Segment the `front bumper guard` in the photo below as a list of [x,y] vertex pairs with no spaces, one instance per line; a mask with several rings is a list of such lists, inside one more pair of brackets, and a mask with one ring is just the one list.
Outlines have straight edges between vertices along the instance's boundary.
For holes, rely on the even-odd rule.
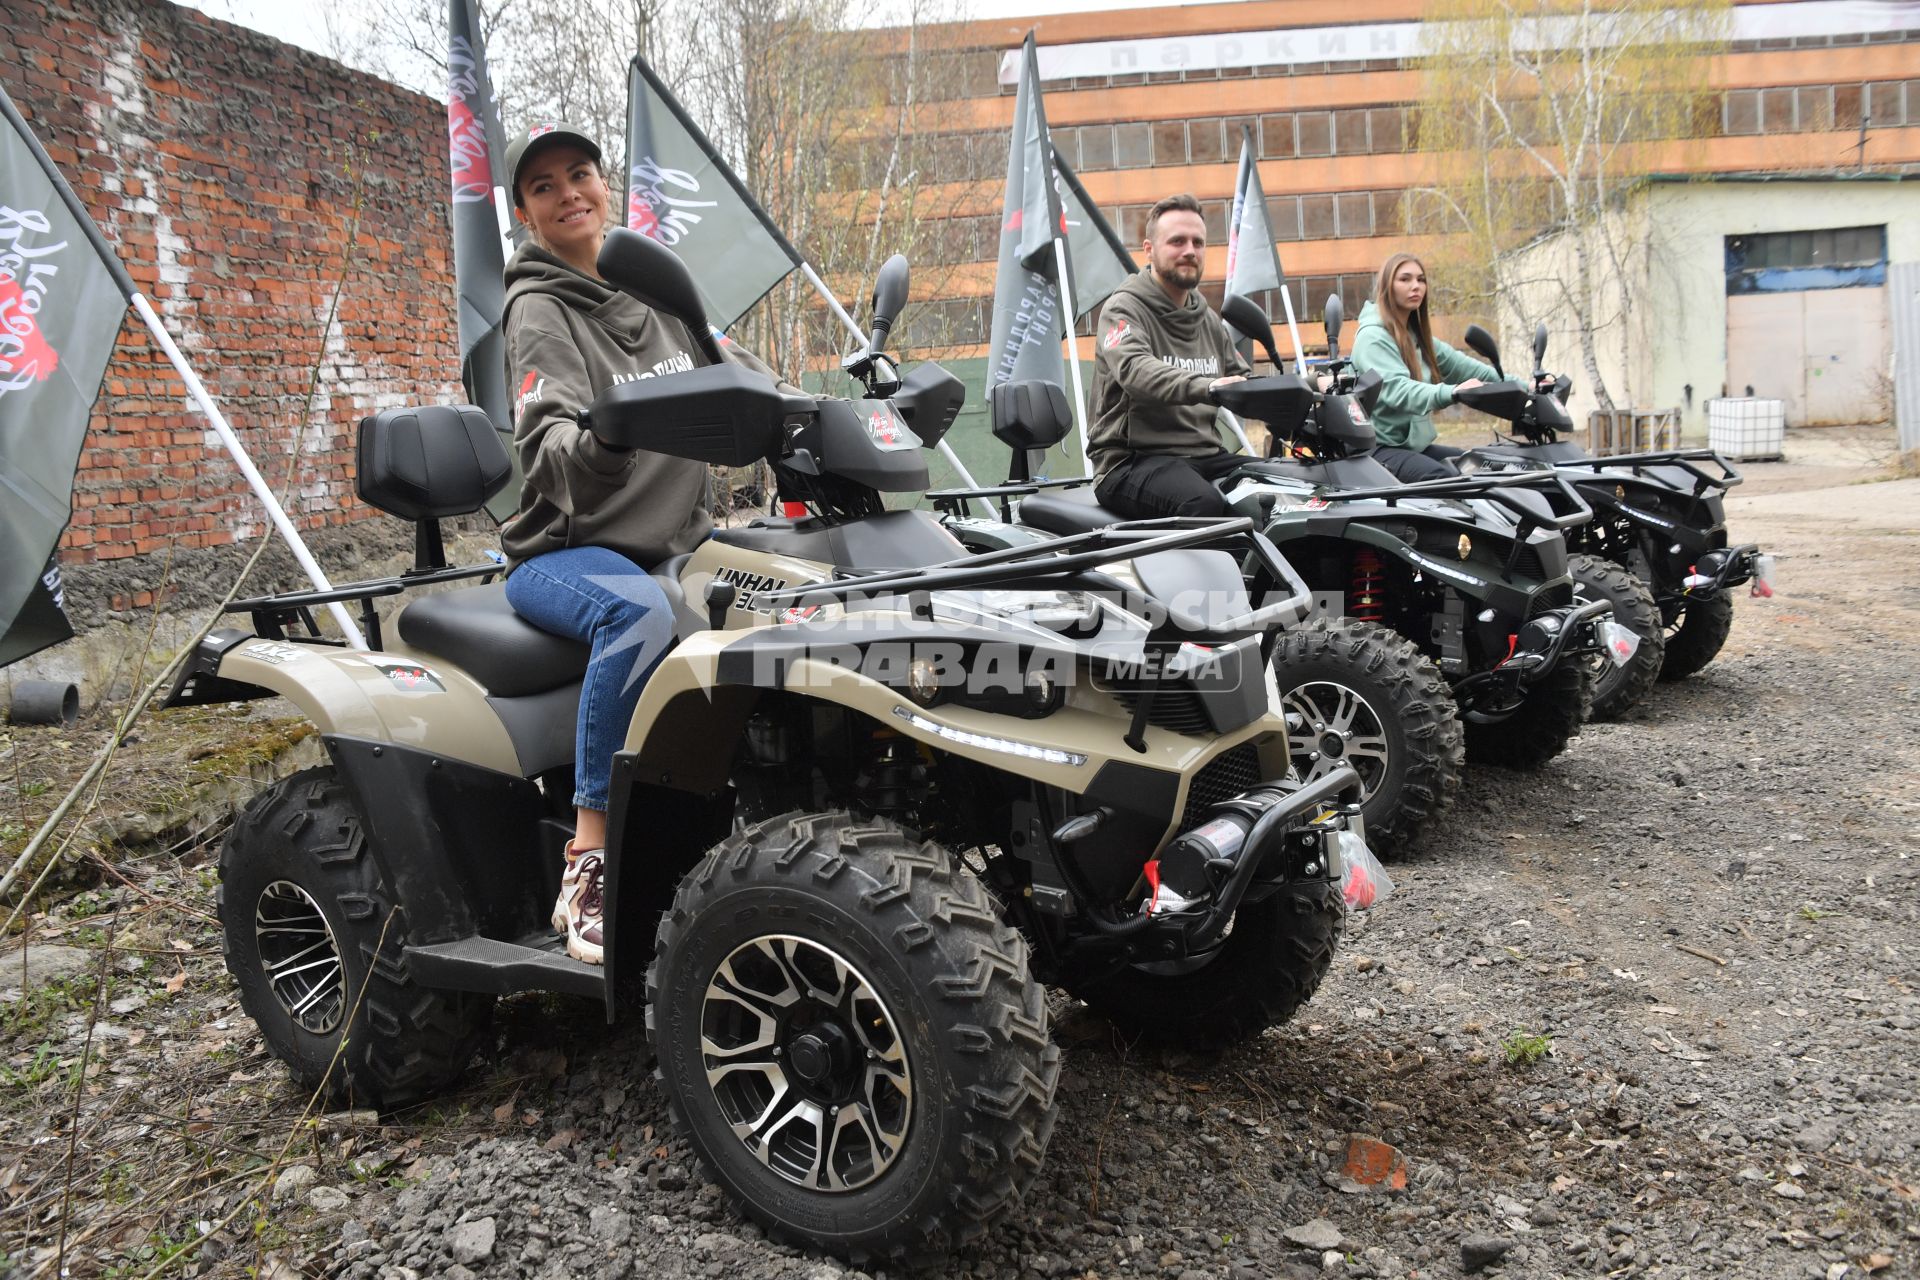
[[1453,694],[1462,713],[1467,719],[1483,724],[1506,717],[1524,697],[1526,688],[1547,676],[1565,656],[1602,652],[1605,646],[1600,624],[1612,615],[1612,603],[1603,599],[1548,611],[1528,620],[1516,635],[1514,651],[1491,670],[1473,673],[1453,686]]
[[[1356,809],[1362,794],[1360,777],[1349,765],[1341,765],[1268,807],[1247,831],[1239,850],[1211,893],[1188,909],[1136,914],[1115,921],[1090,912],[1083,921],[1098,933],[1125,944],[1132,960],[1177,960],[1208,952],[1220,942],[1237,911],[1257,884],[1272,884],[1306,880],[1340,882],[1343,872],[1338,834],[1358,821]],[[1334,810],[1327,821],[1296,827],[1297,820],[1324,809]]]
[[1710,600],[1724,590],[1746,584],[1753,578],[1760,553],[1759,544],[1744,544],[1737,547],[1709,551],[1700,557],[1683,583],[1681,596],[1688,601]]

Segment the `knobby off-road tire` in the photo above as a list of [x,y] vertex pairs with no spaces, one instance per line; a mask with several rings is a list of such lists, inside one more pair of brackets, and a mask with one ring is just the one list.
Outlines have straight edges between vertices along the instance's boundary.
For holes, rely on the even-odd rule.
[[730,836],[681,881],[672,909],[661,921],[648,982],[647,1029],[663,1094],[698,1157],[748,1214],[776,1236],[832,1251],[854,1261],[931,1259],[975,1238],[1032,1185],[1051,1132],[1060,1056],[1050,1037],[1044,989],[1031,979],[1025,942],[1000,920],[983,884],[937,844],[919,842],[885,821],[830,813],[781,815]]
[[1469,720],[1465,726],[1466,756],[1470,762],[1523,770],[1537,770],[1562,752],[1588,716],[1592,686],[1591,672],[1586,663],[1565,658],[1528,690],[1519,708],[1504,720],[1486,724]]
[[1733,619],[1734,598],[1724,591],[1709,599],[1687,602],[1671,631],[1667,633],[1660,679],[1667,681],[1683,679],[1700,671],[1715,658],[1729,635]]
[[1666,641],[1665,627],[1650,590],[1640,579],[1614,562],[1590,554],[1580,553],[1569,556],[1569,567],[1578,600],[1604,599],[1612,603],[1614,620],[1637,635],[1640,645],[1628,663],[1620,667],[1604,654],[1594,660],[1591,718],[1597,721],[1615,720],[1646,697],[1662,673]]
[[1075,984],[1069,990],[1130,1038],[1182,1048],[1218,1049],[1244,1042],[1269,1027],[1285,1023],[1313,996],[1332,961],[1346,907],[1337,883],[1309,882],[1290,886],[1240,909],[1223,944],[1208,957],[1176,964],[1134,965],[1097,981]]
[[220,856],[218,899],[227,968],[237,982],[242,1006],[259,1026],[270,1052],[287,1064],[302,1089],[316,1089],[325,1081],[327,1097],[382,1109],[400,1107],[437,1092],[457,1077],[490,1027],[490,996],[428,990],[412,982],[402,955],[407,929],[405,913],[385,886],[348,793],[329,766],[298,772],[261,793],[238,815]]
[[1337,622],[1318,620],[1283,634],[1273,662],[1283,713],[1288,717],[1294,767],[1309,782],[1344,761],[1361,773],[1366,839],[1376,854],[1389,858],[1410,848],[1427,823],[1451,806],[1459,788],[1464,759],[1461,724],[1450,692],[1437,667],[1403,636],[1378,625],[1343,618]]

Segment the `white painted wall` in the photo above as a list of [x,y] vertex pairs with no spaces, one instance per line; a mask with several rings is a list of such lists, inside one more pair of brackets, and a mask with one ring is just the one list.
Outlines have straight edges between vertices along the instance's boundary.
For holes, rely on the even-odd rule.
[[[1613,224],[1616,242],[1634,247],[1612,279],[1595,272],[1598,365],[1617,403],[1652,409],[1683,408],[1688,440],[1705,439],[1705,400],[1721,394],[1729,382],[1724,237],[1731,235],[1882,224],[1887,227],[1889,262],[1920,262],[1920,181],[1708,181],[1656,184],[1644,190]],[[1558,236],[1514,254],[1507,267],[1509,278],[1532,282],[1517,291],[1522,317],[1511,312],[1501,318],[1502,347],[1515,371],[1525,363],[1525,344],[1535,318],[1546,318],[1551,333],[1547,366],[1573,375],[1576,387],[1570,405],[1579,423],[1595,405],[1590,380],[1581,373],[1576,333],[1557,295],[1573,277],[1571,245]],[[1618,282],[1655,304],[1638,306],[1622,323]],[[1885,306],[1884,290],[1833,290],[1858,297],[1860,305]]]

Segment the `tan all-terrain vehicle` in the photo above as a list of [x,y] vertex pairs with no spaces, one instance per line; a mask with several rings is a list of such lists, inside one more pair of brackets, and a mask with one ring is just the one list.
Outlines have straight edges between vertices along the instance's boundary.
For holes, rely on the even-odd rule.
[[[875,340],[863,355],[866,400],[798,398],[722,358],[709,337],[702,368],[618,386],[592,405],[585,424],[615,444],[735,466],[763,459],[817,514],[720,529],[696,551],[651,568],[677,610],[678,641],[649,679],[612,774],[604,968],[574,962],[548,928],[571,812],[574,725],[588,649],[538,630],[511,612],[493,566],[447,568],[436,519],[479,508],[508,473],[500,440],[477,409],[389,410],[361,424],[357,484],[364,499],[419,526],[417,569],[397,578],[242,603],[255,628],[213,633],[172,695],[174,705],[283,695],[315,722],[329,761],[274,786],[245,808],[221,856],[220,918],[243,1004],[300,1083],[387,1108],[442,1089],[484,1041],[495,996],[536,989],[603,1000],[609,1018],[644,1011],[660,1088],[710,1174],[767,1228],[857,1259],[931,1255],[976,1235],[1031,1184],[1050,1133],[1059,1063],[1042,983],[1061,985],[1133,1033],[1194,1044],[1241,1040],[1292,1016],[1327,971],[1342,917],[1342,867],[1360,854],[1352,770],[1289,782],[1287,733],[1266,673],[1278,626],[1304,616],[1311,597],[1249,521],[1130,524],[992,555],[970,555],[927,513],[885,510],[879,495],[926,488],[925,453],[959,409],[959,383],[932,365],[901,382]],[[708,336],[691,281],[670,251],[616,230],[599,262],[603,276]],[[368,653],[318,640],[310,611],[328,599],[357,599],[371,624],[375,598],[455,577],[484,582],[414,599]],[[875,311],[889,322],[905,298],[904,271],[887,272]],[[1251,596],[1241,559],[1264,567]]]

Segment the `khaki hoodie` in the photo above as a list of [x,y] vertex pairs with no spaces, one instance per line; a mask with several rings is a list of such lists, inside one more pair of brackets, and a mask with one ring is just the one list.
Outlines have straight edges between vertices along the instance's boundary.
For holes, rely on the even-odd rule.
[[1218,453],[1223,447],[1215,425],[1216,409],[1207,399],[1208,386],[1220,377],[1252,372],[1233,347],[1223,322],[1195,288],[1184,305],[1177,308],[1147,268],[1127,280],[1104,304],[1096,331],[1096,363],[1091,393],[1090,453],[1097,475],[1103,476],[1130,453],[1141,453],[1196,457]]
[[[584,275],[530,241],[516,252],[506,268],[505,332],[515,423],[514,446],[525,480],[517,512],[502,530],[502,546],[513,565],[545,552],[576,546],[601,546],[622,553],[646,568],[697,546],[711,531],[709,472],[704,463],[648,452],[611,450],[577,425],[574,416],[604,390],[618,383],[689,370],[708,362],[686,324],[656,312],[604,282]],[[722,352],[744,366],[772,376],[770,368],[723,337]]]

